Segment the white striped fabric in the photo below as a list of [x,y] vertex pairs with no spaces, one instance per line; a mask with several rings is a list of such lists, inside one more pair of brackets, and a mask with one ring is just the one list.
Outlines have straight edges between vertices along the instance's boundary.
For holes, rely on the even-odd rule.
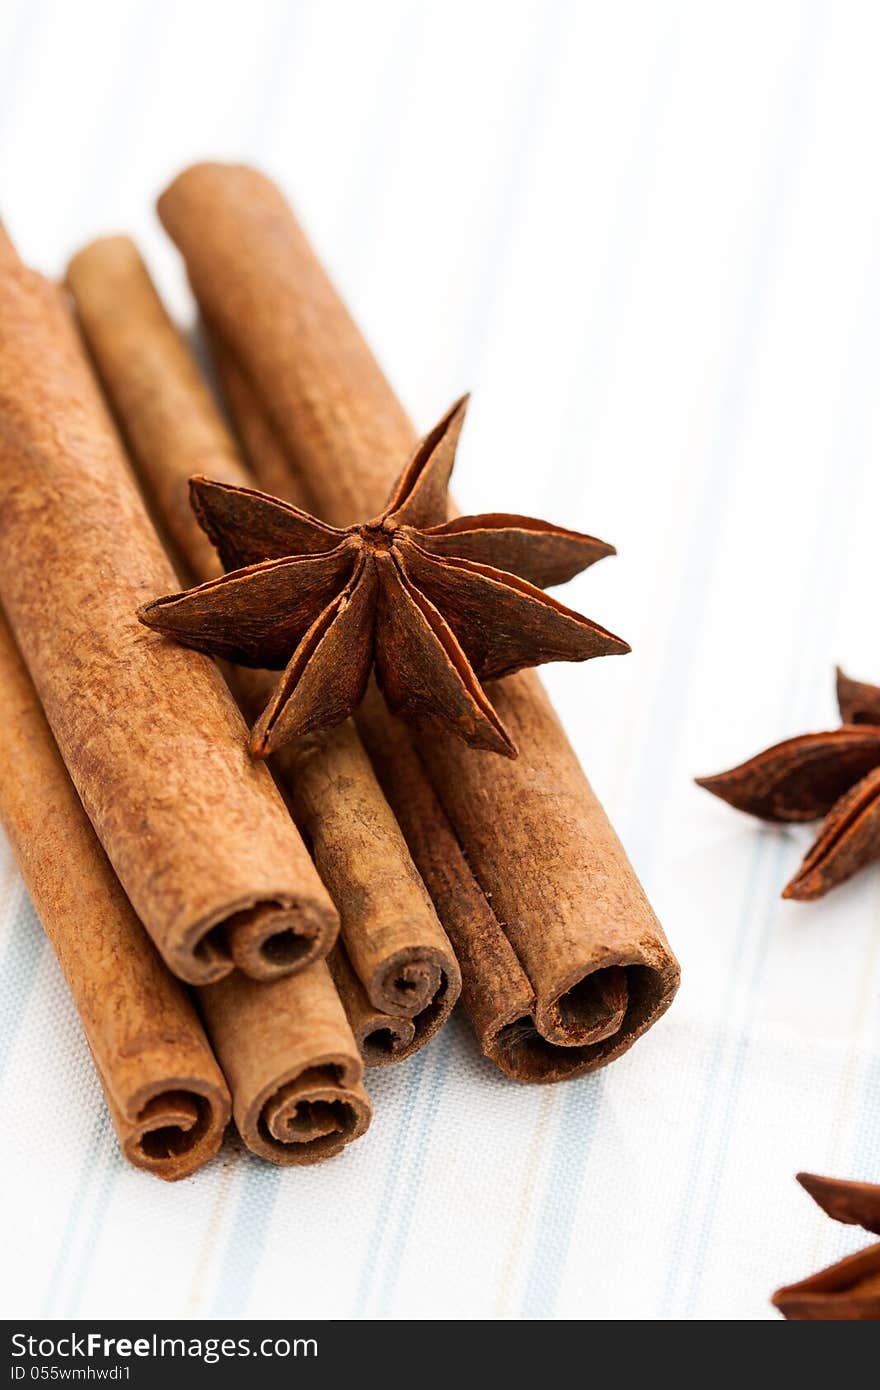
[[5,1315],[763,1319],[770,1291],[863,1243],[861,1234],[824,1219],[792,1180],[798,1168],[880,1180],[880,869],[810,906],[779,900],[810,832],[762,829],[692,787],[692,775],[719,770],[778,738],[833,723],[832,663],[880,681],[876,565],[880,483],[880,181],[875,177],[880,11],[869,3],[585,3],[581,0],[448,0],[432,7],[401,0],[80,3],[10,0],[0,9],[0,163],[4,217],[27,258],[53,274],[93,234],[126,229],[136,234],[176,311],[189,313],[181,271],[152,214],[152,198],[180,166],[203,155],[261,162],[283,183],[419,424],[429,424],[463,388],[475,393],[455,490],[471,511],[501,508],[546,515],[615,541],[621,554],[571,584],[565,599],[633,642],[627,660],[549,669],[547,679],[575,744],[623,836],[683,963],[684,986],[669,1016],[610,1071],[558,1089],[515,1089],[483,1061],[458,1020],[410,1064],[370,1078],[377,1116],[368,1138],[320,1170],[278,1172],[229,1149],[207,1171],[171,1189],[122,1165],[64,984],[7,853],[0,861],[0,1227],[5,1235],[0,1296]]

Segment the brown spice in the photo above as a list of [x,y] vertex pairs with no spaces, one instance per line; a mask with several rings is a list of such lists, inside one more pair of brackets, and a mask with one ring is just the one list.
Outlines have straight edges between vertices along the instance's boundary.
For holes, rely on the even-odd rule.
[[192,507],[229,573],[188,591],[154,600],[140,611],[141,621],[191,647],[249,667],[286,669],[252,732],[251,751],[262,757],[295,737],[338,724],[360,706],[373,665],[389,707],[417,725],[451,731],[474,747],[514,756],[516,751],[479,683],[548,660],[577,660],[629,650],[626,644],[543,593],[539,585],[561,583],[612,550],[601,541],[529,518],[496,514],[447,520],[447,490],[465,410],[461,400],[416,447],[386,507],[372,521],[340,530],[271,495],[200,476],[190,480]]
[[135,619],[136,607],[174,577],[144,510],[59,292],[23,266],[8,249],[0,267],[0,594],[59,746],[87,812],[131,902],[172,971],[192,982],[206,982],[228,973],[236,962],[253,973],[272,975],[301,965],[333,938],[336,912],[266,770],[254,765],[243,746],[244,726],[220,676],[209,661],[145,632]]
[[26,885],[67,980],[104,1092],[123,1153],[132,1164],[171,1181],[200,1169],[217,1151],[231,1112],[227,1086],[185,988],[166,969],[136,917],[96,837],[74,789],[4,619],[0,618],[0,750],[4,771],[0,784],[0,815]]
[[796,737],[776,744],[729,771],[697,780],[698,784],[738,809],[771,822],[806,822],[826,817],[821,830],[798,871],[783,891],[784,898],[816,900],[880,857],[880,726],[869,723],[873,714],[880,721],[880,691],[875,687],[851,681],[837,670],[837,690],[843,726],[835,730]]
[[[624,1051],[668,1006],[678,985],[678,967],[628,861],[532,673],[521,673],[489,687],[490,699],[520,752],[515,761],[476,754],[453,737],[425,736],[418,745],[462,850],[527,974],[543,1044],[578,1049],[568,1075],[603,1064]],[[415,445],[412,427],[277,190],[261,175],[242,167],[199,165],[182,174],[160,200],[160,216],[185,256],[191,282],[212,330],[244,376],[284,447],[292,476],[306,483],[319,516],[338,528],[381,509],[399,463]],[[472,951],[482,964],[488,956],[478,925],[467,923]],[[532,1026],[527,1014],[516,1027],[520,1044]],[[357,725],[369,745],[362,706]]]
[[[772,1302],[787,1320],[880,1320],[880,1242],[836,1263],[815,1275],[780,1289],[773,1295]],[[797,1180],[828,1215],[840,1222],[862,1226],[867,1231],[880,1235],[880,1185],[834,1179],[801,1172]]]
[[[339,951],[333,972],[345,982],[344,998],[367,1061],[377,1063],[403,1059],[429,1038],[448,1016],[460,990],[459,971],[452,950],[351,723],[286,744],[272,762],[339,912],[347,961]],[[188,349],[165,312],[137,250],[128,239],[119,237],[97,241],[75,256],[67,274],[87,340],[150,500],[172,539],[186,573],[204,579],[218,570],[215,552],[193,528],[187,492],[190,475],[209,455],[219,462],[224,476],[241,488],[251,481],[221,418],[195,367]],[[235,671],[232,683],[247,713],[263,706],[271,693],[274,679],[266,672]],[[348,960],[362,988],[351,986],[346,970]]]

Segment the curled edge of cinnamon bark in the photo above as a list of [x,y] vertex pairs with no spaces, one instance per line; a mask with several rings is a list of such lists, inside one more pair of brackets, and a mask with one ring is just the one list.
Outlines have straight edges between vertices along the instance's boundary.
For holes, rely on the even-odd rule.
[[134,613],[146,594],[173,577],[133,482],[60,290],[21,264],[8,239],[0,243],[0,458],[1,586],[5,608],[71,777],[121,882],[166,963],[180,977],[195,985],[219,978],[239,964],[267,976],[298,967],[337,926],[336,913],[265,769],[256,769],[246,753],[242,719],[213,665],[166,643],[145,642]]
[[245,1144],[254,1154],[278,1165],[311,1164],[331,1158],[366,1131],[371,1119],[371,1105],[362,1084],[363,1062],[326,963],[318,960],[302,972],[260,983],[237,973],[199,991],[199,1002],[217,1055],[232,1092],[234,1121]]
[[[875,1243],[798,1282],[779,1289],[773,1295],[771,1301],[787,1320],[880,1320],[880,1243]],[[804,1172],[797,1174],[797,1180],[824,1211],[834,1219],[847,1224],[859,1225],[869,1232],[880,1235],[880,1185],[829,1178]]]
[[0,615],[0,747],[5,771],[0,783],[0,815],[34,905],[64,973],[86,1037],[124,1156],[135,1166],[169,1181],[187,1177],[217,1154],[230,1113],[230,1099],[226,1084],[186,991],[164,966],[127,900],[78,799],[4,618]]
[[[659,949],[650,955],[650,941],[630,958],[598,963],[597,973],[586,970],[586,980],[607,969],[591,987],[578,971],[568,985],[575,993],[569,1015],[556,994],[545,1011],[540,1008],[532,985],[483,890],[471,870],[457,836],[429,780],[408,727],[389,712],[373,682],[356,717],[357,728],[383,790],[454,947],[461,971],[461,998],[484,1055],[512,1079],[526,1083],[552,1083],[589,1073],[627,1048],[661,1014],[677,983],[677,972]],[[210,327],[207,334],[217,376],[243,448],[261,486],[300,506],[313,507],[313,500],[302,477],[285,452],[248,381]],[[621,973],[629,974],[624,1014],[621,1019]],[[604,1035],[584,1040],[584,1030]]]
[[[455,956],[350,722],[280,749],[271,765],[339,912],[344,945],[335,968],[355,1032],[371,1065],[404,1059],[425,1042],[446,1020],[460,992],[460,978]],[[92,243],[71,260],[67,277],[86,340],[150,503],[185,572],[202,581],[221,571],[216,554],[195,522],[189,499],[189,478],[207,468],[219,479],[246,486],[251,480],[186,344],[167,315],[136,247],[127,237],[110,237]],[[250,716],[266,703],[276,679],[268,673],[235,669],[226,674],[242,708]]]

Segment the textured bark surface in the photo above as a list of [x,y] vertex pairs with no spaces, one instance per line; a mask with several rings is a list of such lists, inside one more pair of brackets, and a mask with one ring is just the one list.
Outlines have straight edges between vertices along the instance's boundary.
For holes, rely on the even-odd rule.
[[[515,762],[456,746],[456,740],[433,736],[420,739],[420,751],[466,858],[501,923],[536,996],[534,1015],[512,1023],[519,1046],[536,1024],[544,1044],[577,1050],[568,1074],[604,1064],[624,1051],[668,1007],[678,985],[679,971],[664,934],[535,677],[528,672],[491,686],[492,697],[520,752]],[[316,514],[342,527],[377,513],[415,443],[414,430],[358,330],[336,294],[277,188],[257,172],[239,166],[198,165],[182,174],[159,200],[160,217],[185,257],[192,286],[207,318],[264,410],[297,478],[307,486]],[[483,960],[480,933],[474,931],[473,950]]]
[[[216,1154],[231,1111],[228,1089],[186,990],[163,964],[134,913],[98,841],[71,782],[6,623],[0,617],[0,754],[4,768],[0,784],[0,815],[26,885],[70,988],[125,1157],[133,1164],[168,1180],[186,1177]],[[56,1133],[57,1117],[47,1116],[47,1132]]]
[[93,825],[140,919],[173,972],[196,984],[228,974],[237,955],[251,969],[254,954],[269,973],[296,965],[301,953],[336,920],[334,908],[266,770],[249,759],[242,719],[213,663],[147,632],[136,620],[136,607],[173,580],[173,572],[150,523],[59,291],[23,267],[9,250],[0,261],[0,595],[65,762]]
[[[283,747],[272,763],[340,915],[345,951],[362,988],[344,991],[354,1027],[369,1062],[399,1060],[427,1040],[447,1017],[460,991],[459,971],[452,950],[351,723]],[[190,352],[165,312],[135,246],[123,237],[94,242],[74,259],[67,274],[85,336],[151,502],[188,575],[203,581],[221,571],[217,557],[200,528],[195,532],[187,482],[193,473],[217,465],[221,479],[245,487],[251,480],[220,415],[195,368]],[[229,676],[246,714],[264,707],[276,679],[266,672],[235,670]]]

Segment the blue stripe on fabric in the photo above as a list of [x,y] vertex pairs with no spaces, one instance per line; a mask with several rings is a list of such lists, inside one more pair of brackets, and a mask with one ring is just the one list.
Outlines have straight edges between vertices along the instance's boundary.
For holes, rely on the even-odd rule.
[[[658,790],[668,782],[676,729],[683,713],[683,704],[675,693],[687,679],[697,646],[696,637],[704,620],[708,586],[703,579],[714,561],[715,541],[733,471],[730,465],[743,430],[749,385],[770,288],[780,265],[782,221],[803,150],[807,125],[804,114],[809,98],[815,97],[822,27],[816,2],[809,9],[782,102],[787,117],[768,179],[767,215],[759,232],[750,289],[737,338],[736,354],[723,404],[713,466],[699,509],[699,524],[691,528],[693,543],[678,608],[682,612],[661,679],[648,751],[648,782],[654,785],[654,794],[640,798],[639,804],[655,805]],[[683,1188],[669,1272],[663,1298],[664,1316],[670,1316],[680,1282],[685,1246],[695,1217],[692,1192],[708,1142],[711,1115],[729,1104],[730,1091],[720,1092],[723,1067],[723,1034],[720,1030],[704,1089],[687,1184]],[[765,850],[763,837],[756,844],[748,890],[735,940],[734,961],[742,960],[758,866]],[[645,837],[632,836],[642,865],[653,860],[653,844],[645,822]],[[740,975],[737,969],[729,982],[724,1010],[718,1026],[728,1017]],[[739,1061],[735,1058],[730,1085],[735,1088]],[[766,940],[758,956],[761,967],[766,959]],[[689,1308],[697,1292],[691,1279]],[[700,1247],[705,1249],[706,1213]],[[726,1152],[726,1128],[722,1142]]]
[[[95,1166],[100,1178],[95,1200],[82,1246],[79,1260],[71,1277],[71,1293],[62,1315],[72,1318],[77,1317],[86,1289],[86,1276],[91,1268],[104,1225],[111,1192],[119,1176],[128,1169],[118,1145],[115,1131],[108,1115],[105,1111],[102,1115],[104,1123],[98,1135],[95,1153]],[[71,1233],[71,1241],[78,1226],[76,1222]],[[101,1148],[105,1146],[107,1151],[102,1160]]]
[[454,1049],[454,1031],[448,1024],[432,1048],[433,1070],[419,1129],[414,1156],[409,1165],[403,1197],[397,1204],[397,1223],[389,1246],[382,1289],[379,1297],[378,1317],[390,1317],[390,1309],[408,1245],[417,1198],[423,1175],[425,1162],[438,1109],[440,1096]]
[[[740,1034],[724,1094],[712,1084],[720,1074],[723,1051],[723,1034],[719,1032],[713,1056],[713,1075],[707,1083],[706,1092],[711,1107],[722,1109],[722,1122],[708,1185],[708,1196],[694,1254],[686,1263],[673,1258],[669,1265],[676,1275],[686,1267],[689,1271],[684,1298],[684,1317],[693,1317],[706,1257],[712,1233],[733,1130],[752,1041],[750,1032],[758,1002],[758,987],[767,960],[778,910],[778,900],[774,897],[767,902],[761,915],[758,942],[746,988],[748,1007],[740,1026]],[[773,846],[770,872],[773,879],[782,879],[789,848],[788,843],[780,837]],[[685,1193],[694,1193],[698,1175],[705,1179],[705,1169],[702,1162],[692,1164],[690,1178],[693,1185],[684,1187]],[[705,1151],[705,1139],[709,1129],[708,1107],[701,1133],[700,1155]],[[760,875],[753,872],[750,888],[753,892]],[[679,1233],[680,1246],[683,1254],[684,1236]],[[674,1278],[668,1288],[675,1292]]]
[[21,883],[19,887],[20,898],[9,927],[9,936],[0,966],[0,978],[3,982],[4,1009],[0,1017],[0,1076],[5,1069],[33,990],[46,944],[46,939],[30,899]]
[[210,1316],[221,1319],[242,1317],[249,1301],[255,1274],[261,1258],[279,1194],[283,1170],[269,1166],[254,1158],[247,1158],[247,1168],[242,1175],[241,1190],[232,1227],[227,1240],[213,1299]]
[[97,1171],[96,1160],[101,1144],[105,1139],[110,1122],[106,1108],[101,1106],[95,1116],[85,1151],[62,1235],[58,1245],[51,1275],[43,1298],[43,1317],[55,1316],[60,1286],[65,1274],[75,1234],[86,1203],[87,1194],[95,1178]]
[[401,1175],[398,1165],[399,1158],[406,1146],[414,1112],[417,1106],[422,1079],[430,1049],[423,1049],[409,1062],[405,1088],[398,1102],[399,1113],[381,1192],[379,1197],[362,1267],[352,1317],[360,1318],[365,1316],[368,1302],[374,1286],[376,1271],[383,1238],[388,1228],[388,1212],[393,1209],[396,1191]]
[[[739,971],[729,962],[725,971],[726,985],[711,1055],[705,1068],[702,1098],[699,1108],[701,1120],[694,1139],[685,1179],[681,1186],[682,1198],[667,1265],[667,1276],[662,1298],[660,1318],[670,1317],[684,1259],[686,1245],[695,1211],[694,1198],[702,1171],[713,1117],[719,1107],[727,1105],[727,1094],[722,1095],[719,1083],[722,1071],[725,1047],[725,1031],[720,1025],[720,1020],[729,1018],[740,979]],[[739,925],[730,959],[735,963],[745,957],[745,928],[752,919],[757,901],[756,895],[759,883],[763,883],[769,875],[761,870],[773,843],[766,834],[758,834],[752,854],[747,886],[740,914]],[[760,952],[762,965],[766,948]],[[777,858],[782,847],[776,844]]]
[[[525,1319],[545,1320],[551,1318],[555,1309],[566,1263],[589,1155],[601,1111],[605,1078],[598,1074],[569,1084],[554,1147],[554,1156],[538,1223],[539,1237],[532,1254],[522,1299],[520,1316]],[[580,1310],[574,1316],[587,1316],[586,1311]]]

